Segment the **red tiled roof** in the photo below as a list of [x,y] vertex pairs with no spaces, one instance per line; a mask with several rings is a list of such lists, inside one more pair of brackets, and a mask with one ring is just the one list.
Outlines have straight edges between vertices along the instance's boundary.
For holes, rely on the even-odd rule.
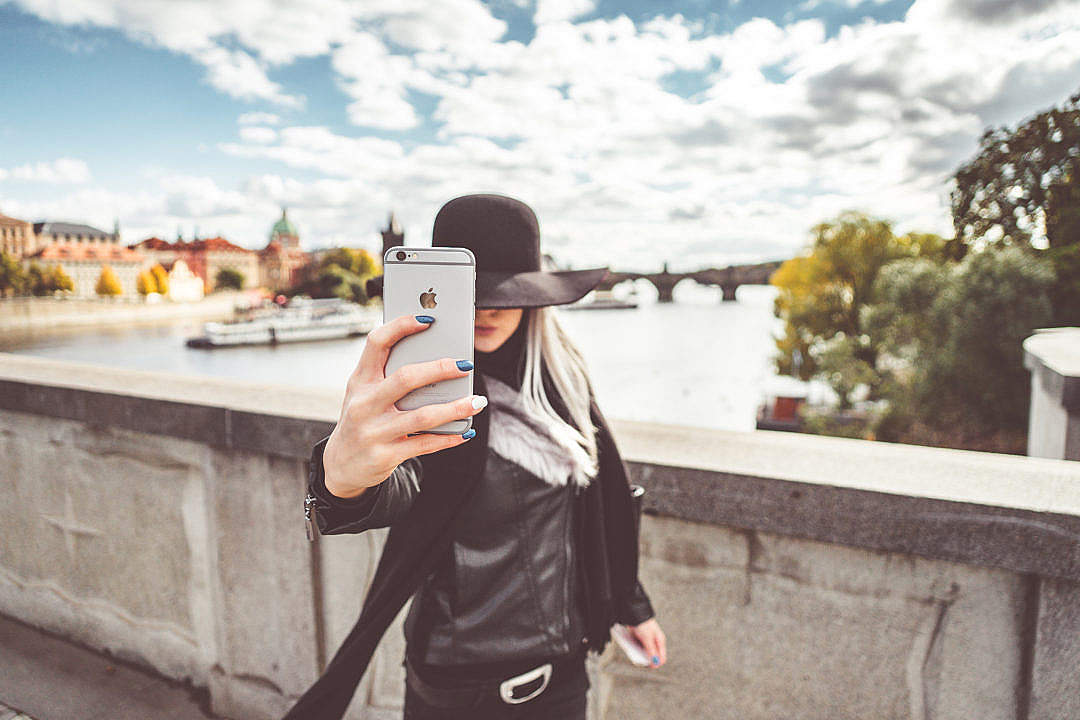
[[152,250],[160,250],[192,253],[203,252],[229,252],[252,253],[255,252],[235,244],[219,236],[210,238],[202,238],[189,241],[179,240],[171,243],[155,237],[148,238],[130,247],[137,248],[144,248]]
[[20,226],[24,225],[29,224],[28,222],[11,217],[0,214],[0,226]]
[[191,251],[227,251],[247,253],[252,253],[253,251],[230,242],[221,237],[198,239],[185,244],[184,249]]
[[173,244],[165,240],[155,237],[150,237],[128,247],[135,249],[160,250],[174,250]]
[[69,261],[108,262],[142,262],[144,258],[142,254],[129,248],[116,246],[92,244],[54,242],[33,253],[31,257],[43,260]]

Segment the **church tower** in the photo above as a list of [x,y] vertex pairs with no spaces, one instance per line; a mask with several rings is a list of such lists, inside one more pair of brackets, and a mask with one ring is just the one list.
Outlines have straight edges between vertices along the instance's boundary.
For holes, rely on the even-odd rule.
[[269,239],[271,243],[277,241],[283,248],[287,249],[291,248],[298,249],[300,248],[298,233],[296,227],[287,217],[287,209],[282,207],[282,217],[273,225]]
[[381,231],[383,242],[383,257],[390,247],[404,245],[404,233],[394,213],[391,212],[388,219],[388,224],[387,228]]

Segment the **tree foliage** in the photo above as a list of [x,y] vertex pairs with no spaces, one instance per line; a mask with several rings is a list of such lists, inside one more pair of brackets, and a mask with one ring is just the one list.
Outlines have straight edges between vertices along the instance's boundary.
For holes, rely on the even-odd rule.
[[773,312],[785,322],[784,335],[776,341],[778,352],[776,361],[779,372],[797,375],[803,379],[820,376],[827,380],[840,397],[843,406],[849,405],[852,390],[865,383],[874,391],[878,385],[877,367],[878,347],[867,323],[867,310],[873,302],[875,282],[882,268],[901,257],[938,254],[945,243],[939,236],[926,234],[895,236],[889,222],[853,210],[813,227],[813,240],[808,253],[784,262],[770,280],[779,289]]
[[956,186],[951,195],[952,213],[957,242],[966,245],[982,239],[1001,245],[1013,244],[1030,246],[1033,232],[1044,222],[1049,245],[1054,248],[1077,240],[1077,184],[1080,180],[1080,93],[1076,93],[1061,107],[1042,112],[1013,129],[1001,127],[986,130],[980,142],[980,149],[974,158],[955,173]]
[[0,295],[7,296],[20,295],[26,292],[28,277],[22,266],[16,257],[0,250]]
[[302,285],[299,290],[315,298],[337,297],[365,305],[369,300],[366,290],[366,281],[380,272],[381,268],[373,256],[365,248],[342,248],[334,249],[324,254],[310,280]]
[[169,289],[169,280],[168,273],[160,263],[158,263],[149,268],[154,278],[156,288],[156,292],[162,295],[168,295]]
[[878,432],[882,439],[919,440],[908,433],[915,425],[957,437],[977,438],[1003,431],[1023,432],[1027,421],[1029,378],[1022,361],[1022,340],[1048,321],[1051,311],[1048,293],[1054,276],[1047,260],[1015,246],[971,253],[959,264],[940,265],[921,259],[903,260],[892,264],[877,278],[877,304],[870,313],[884,354],[903,360],[888,393],[893,415]]
[[75,290],[73,281],[60,265],[44,265],[32,259],[25,268],[14,256],[0,251],[0,296],[26,295],[41,296],[51,296],[58,291],[69,292]]
[[215,287],[219,289],[227,289],[242,290],[246,279],[242,272],[233,268],[224,267],[220,269],[215,276]]
[[114,270],[108,265],[103,265],[95,287],[95,291],[98,295],[107,296],[117,296],[122,294],[122,286]]
[[148,268],[138,273],[136,286],[137,292],[142,295],[147,295],[158,292],[156,279],[154,275]]
[[71,277],[66,273],[61,265],[57,265],[53,267],[51,280],[54,290],[74,292],[74,283]]

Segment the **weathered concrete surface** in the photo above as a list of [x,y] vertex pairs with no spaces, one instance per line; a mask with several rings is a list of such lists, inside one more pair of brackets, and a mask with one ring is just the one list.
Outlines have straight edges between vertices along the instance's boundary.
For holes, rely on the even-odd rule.
[[643,521],[642,573],[667,636],[669,661],[661,671],[634,667],[620,656],[611,671],[617,677],[606,702],[607,717],[660,717],[677,707],[680,717],[739,718],[1016,718],[1023,589],[1016,574],[943,562],[647,516]]
[[65,641],[0,615],[0,720],[159,720],[207,720],[205,691],[181,685]]
[[1080,615],[1080,583],[1047,579],[1042,582],[1038,619],[1038,634],[1035,649],[1031,720],[1051,720],[1080,717]]
[[[641,573],[669,642],[669,663],[659,670],[632,667],[612,643],[603,657],[590,659],[590,719],[668,716],[725,718],[917,718],[921,720],[1071,717],[1075,712],[1077,647],[1080,570],[1080,463],[771,433],[732,433],[614,421],[614,430],[634,481],[645,486]],[[277,718],[317,675],[355,622],[387,531],[305,540],[301,505],[310,446],[331,428],[341,404],[339,395],[219,380],[193,384],[165,374],[127,371],[0,354],[0,528],[0,612],[207,689],[214,712],[234,718]],[[404,607],[387,633],[349,711],[351,719],[400,717],[404,675],[402,666]]]

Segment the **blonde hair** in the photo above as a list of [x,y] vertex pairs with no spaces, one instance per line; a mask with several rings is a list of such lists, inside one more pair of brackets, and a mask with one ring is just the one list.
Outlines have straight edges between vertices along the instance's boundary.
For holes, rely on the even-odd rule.
[[[599,473],[596,429],[590,414],[591,383],[584,357],[562,327],[558,319],[558,311],[554,305],[535,308],[526,308],[525,368],[520,392],[525,409],[547,427],[553,436],[568,452],[575,465],[575,482],[586,484]],[[568,409],[573,425],[565,422],[549,401],[542,379],[541,365],[546,367],[556,391]]]

